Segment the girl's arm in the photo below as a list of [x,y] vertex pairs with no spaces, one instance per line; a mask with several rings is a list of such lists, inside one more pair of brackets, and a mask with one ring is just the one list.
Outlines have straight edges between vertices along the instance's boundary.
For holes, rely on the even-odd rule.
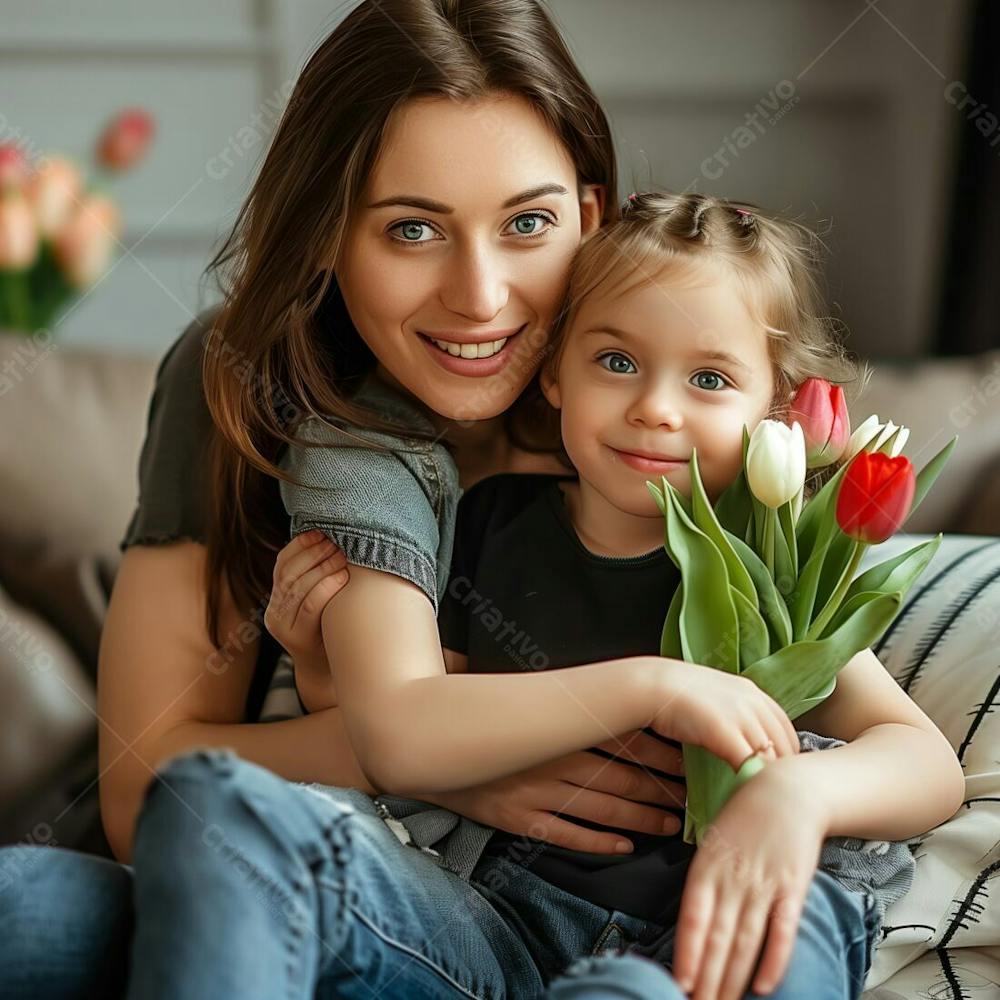
[[609,737],[649,725],[669,697],[668,676],[672,676],[677,661],[659,657],[635,657],[557,670],[511,674],[446,674],[433,607],[421,589],[399,576],[353,565],[350,584],[325,606],[322,619],[323,635],[347,729],[362,769],[379,790],[406,795],[444,791],[489,781],[604,741]]
[[246,641],[248,626],[262,628],[241,618],[227,592],[223,601],[221,635],[230,637],[221,655],[211,643],[204,626],[205,595],[203,585],[205,546],[190,541],[153,546],[133,545],[123,554],[102,634],[98,678],[100,801],[105,834],[116,857],[125,864],[130,860],[133,829],[147,786],[167,758],[198,746],[225,746],[293,781],[315,781],[374,792],[358,766],[338,708],[275,724],[243,724],[246,698],[256,661],[260,639]]

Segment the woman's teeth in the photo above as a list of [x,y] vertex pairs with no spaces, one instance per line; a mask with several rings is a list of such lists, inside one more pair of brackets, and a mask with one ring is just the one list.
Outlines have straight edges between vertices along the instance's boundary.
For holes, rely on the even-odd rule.
[[439,340],[433,340],[436,346],[453,356],[468,359],[481,359],[491,357],[501,350],[509,338],[503,338],[495,341],[476,344],[461,344]]

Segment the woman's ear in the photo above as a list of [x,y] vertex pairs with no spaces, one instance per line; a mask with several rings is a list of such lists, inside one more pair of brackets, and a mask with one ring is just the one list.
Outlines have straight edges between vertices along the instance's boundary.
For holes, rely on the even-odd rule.
[[556,378],[551,366],[547,364],[543,368],[539,374],[539,382],[542,392],[546,399],[553,408],[558,410],[561,406],[561,399]]
[[585,238],[595,232],[600,228],[603,217],[606,197],[606,191],[603,185],[584,185],[581,189],[580,201],[581,221],[581,237]]

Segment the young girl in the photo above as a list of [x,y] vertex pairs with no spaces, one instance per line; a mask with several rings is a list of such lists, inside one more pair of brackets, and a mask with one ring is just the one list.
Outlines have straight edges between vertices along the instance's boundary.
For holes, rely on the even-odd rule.
[[[818,313],[805,231],[706,196],[651,195],[630,198],[621,221],[590,238],[575,260],[567,301],[541,381],[550,404],[560,412],[563,443],[578,476],[500,476],[483,481],[462,497],[449,583],[442,593],[438,626],[449,676],[434,679],[415,661],[420,615],[372,628],[367,673],[354,672],[360,653],[348,635],[365,606],[350,603],[357,578],[324,610],[324,634],[337,689],[362,766],[380,789],[400,793],[513,769],[540,743],[552,754],[565,751],[564,731],[616,736],[639,723],[676,738],[685,725],[675,713],[665,726],[655,699],[623,719],[615,699],[659,646],[662,621],[678,576],[662,547],[663,521],[644,484],[663,475],[686,493],[689,454],[697,447],[703,480],[713,500],[734,479],[742,460],[742,428],[782,412],[798,384],[809,375],[845,379],[853,372]],[[834,696],[802,718],[803,742],[805,749],[838,748],[820,758],[786,752],[732,797],[696,855],[667,820],[664,835],[635,838],[635,852],[616,857],[567,850],[494,832],[472,876],[474,886],[496,907],[517,883],[524,946],[542,973],[552,974],[555,953],[529,926],[543,899],[577,934],[596,928],[594,908],[616,928],[618,945],[640,939],[697,999],[742,997],[759,958],[753,989],[788,996],[858,997],[869,968],[885,908],[908,890],[914,864],[904,844],[868,841],[915,836],[951,815],[961,797],[961,769],[943,736],[866,651],[842,670]],[[283,484],[295,531],[315,522],[332,531],[350,555],[360,538],[300,487]],[[336,468],[342,454],[292,448],[287,463],[294,473],[345,486]],[[401,508],[416,566],[421,552],[417,499],[388,484],[392,461],[417,461],[400,450],[386,459],[386,487]],[[670,695],[698,713],[697,689],[708,669],[692,666]],[[618,659],[602,693],[574,681],[609,664],[576,665],[602,657]],[[519,684],[497,683],[483,674],[524,673]],[[455,863],[459,851],[445,842],[443,863]],[[312,440],[338,440],[314,424]],[[738,697],[721,715],[746,709]],[[439,541],[438,568],[451,547]]]

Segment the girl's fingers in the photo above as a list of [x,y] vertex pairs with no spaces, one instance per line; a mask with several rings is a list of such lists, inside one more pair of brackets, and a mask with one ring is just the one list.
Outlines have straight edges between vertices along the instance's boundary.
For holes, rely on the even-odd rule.
[[707,938],[715,917],[716,895],[714,884],[692,877],[695,870],[691,867],[684,888],[676,928],[672,973],[680,988],[685,992],[691,994],[698,980],[699,972],[706,949]]
[[656,835],[666,835],[678,832],[681,824],[677,817],[653,806],[648,806],[619,797],[585,788],[574,788],[569,794],[565,805],[559,807],[559,812],[604,825]]
[[301,536],[300,535],[281,551],[276,559],[274,577],[276,585],[283,589],[291,588],[303,574],[322,560],[329,557],[340,550],[336,543],[324,536],[313,544],[292,548]]
[[743,908],[743,896],[741,890],[726,886],[725,893],[716,896],[716,903],[712,921],[705,939],[705,946],[693,994],[694,1000],[719,1000],[718,989],[725,971],[733,937],[737,929],[737,919]]
[[799,752],[800,746],[797,731],[786,713],[777,702],[771,701],[769,706],[772,710],[777,728],[775,737],[773,737],[775,748],[779,756],[793,755]]
[[772,899],[761,885],[750,891],[745,898],[744,907],[737,920],[737,928],[732,941],[732,946],[718,993],[718,1000],[741,1000],[749,989],[751,976],[761,951]]
[[312,572],[320,576],[305,593],[299,604],[291,626],[291,630],[305,630],[311,632],[320,628],[320,617],[327,604],[349,581],[349,572],[346,565],[346,560],[338,561],[334,559],[323,563]]
[[[530,836],[569,849],[601,854],[615,854],[630,853],[633,846],[627,839],[615,834],[587,829],[569,821],[545,812],[540,812],[527,817],[532,820],[529,826]],[[626,845],[626,850],[618,850],[618,844]]]
[[783,978],[793,951],[797,935],[803,901],[790,896],[783,896],[775,899],[769,914],[767,926],[767,937],[760,963],[752,981],[752,989],[758,993],[770,993],[778,986]]
[[326,537],[323,532],[317,529],[313,529],[296,535],[278,552],[275,561],[275,576],[284,569],[286,563],[293,559],[298,555],[317,544]]

